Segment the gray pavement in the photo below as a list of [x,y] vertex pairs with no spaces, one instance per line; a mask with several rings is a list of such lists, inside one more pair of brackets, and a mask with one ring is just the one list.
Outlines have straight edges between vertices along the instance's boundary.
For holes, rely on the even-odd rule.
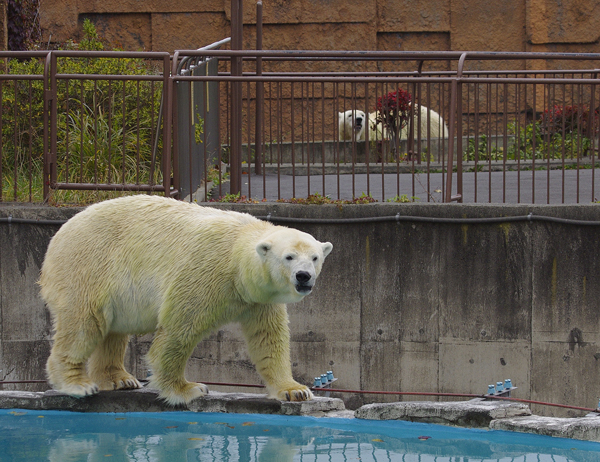
[[[274,201],[278,199],[305,198],[310,194],[318,193],[329,196],[333,199],[351,199],[364,193],[369,194],[380,202],[405,195],[409,199],[421,202],[442,202],[442,195],[445,190],[446,176],[441,173],[418,173],[414,175],[407,173],[376,173],[307,175],[295,176],[268,172],[264,175],[243,174],[242,194],[260,200]],[[592,169],[547,170],[472,172],[463,173],[463,203],[554,204],[589,204],[600,198],[600,174]],[[456,194],[456,174],[454,174],[452,192]],[[228,192],[228,184],[223,187],[223,192]],[[218,196],[218,192],[214,191],[213,197]]]

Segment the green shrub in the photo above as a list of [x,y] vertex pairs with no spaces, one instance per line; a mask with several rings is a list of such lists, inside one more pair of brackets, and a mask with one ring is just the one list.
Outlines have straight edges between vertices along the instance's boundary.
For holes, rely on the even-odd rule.
[[508,123],[507,133],[512,139],[507,149],[505,158],[503,149],[491,146],[487,135],[480,135],[477,141],[473,138],[468,140],[468,145],[463,155],[463,161],[486,161],[519,160],[523,161],[535,159],[540,160],[572,158],[579,156],[586,156],[591,146],[591,140],[581,132],[582,120],[587,120],[587,115],[576,116],[572,106],[566,106],[565,114],[573,114],[569,116],[570,123],[567,124],[565,119],[565,130],[558,129],[558,121],[562,112],[555,106],[552,112],[544,112],[538,120],[525,125],[520,125],[515,122]]
[[503,150],[488,145],[488,137],[485,135],[480,135],[477,141],[473,138],[468,140],[468,146],[463,156],[464,161],[490,161],[488,160],[497,161],[503,159]]
[[516,122],[508,125],[509,134],[515,134],[515,139],[514,144],[508,149],[508,159],[513,160],[540,160],[557,159],[570,158],[587,155],[591,145],[590,139],[577,131],[567,131],[563,133],[560,131],[550,131],[544,127],[543,118],[542,120],[530,123],[525,126],[517,126]]
[[[160,83],[144,81],[81,80],[59,80],[57,86],[58,119],[57,124],[57,166],[59,182],[138,183],[161,182],[160,169],[162,146],[161,129],[158,119],[162,87]],[[3,194],[14,196],[14,181],[7,182],[6,178],[15,178],[15,174],[34,167],[41,176],[43,149],[43,120],[44,100],[43,81],[19,79],[0,83],[0,109],[2,113],[2,176]],[[58,57],[57,72],[67,74],[148,75],[157,73],[152,64],[138,58],[118,58]],[[105,45],[90,20],[84,20],[84,37],[80,43],[68,42],[62,49],[91,51],[105,49]],[[43,75],[44,62],[38,58],[24,61],[10,59],[7,73],[15,75]],[[153,160],[153,148],[158,135],[158,149]],[[152,161],[159,168],[152,171]]]

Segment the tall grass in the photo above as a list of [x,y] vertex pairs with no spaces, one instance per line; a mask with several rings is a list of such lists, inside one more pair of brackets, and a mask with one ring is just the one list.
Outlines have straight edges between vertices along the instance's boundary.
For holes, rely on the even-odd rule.
[[[127,81],[93,80],[83,79],[59,81],[56,98],[58,107],[56,167],[58,183],[126,184],[162,184],[161,162],[162,142],[158,117],[161,95],[160,85],[149,81]],[[0,164],[1,200],[38,202],[43,200],[43,115],[44,93],[42,80],[0,81],[0,105],[1,119]],[[70,74],[148,75],[158,73],[152,64],[140,59],[127,59],[60,57],[57,64],[59,73]],[[118,192],[79,192],[53,191],[51,200],[72,200],[86,203],[99,197],[122,195]],[[97,35],[93,24],[86,20],[84,24],[85,37],[80,44],[68,43],[67,49],[94,50],[104,49],[104,45]],[[41,60],[33,59],[25,61],[9,60],[8,74],[43,75],[43,64]],[[156,144],[158,148],[154,157],[152,148]]]

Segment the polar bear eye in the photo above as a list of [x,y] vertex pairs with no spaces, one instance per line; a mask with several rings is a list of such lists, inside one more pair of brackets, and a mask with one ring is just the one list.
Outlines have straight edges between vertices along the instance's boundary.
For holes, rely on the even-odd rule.
[[319,259],[318,258],[317,256],[313,256],[313,262],[315,262]]
[[289,255],[285,257],[287,259],[285,260],[291,261],[295,258],[291,255]]

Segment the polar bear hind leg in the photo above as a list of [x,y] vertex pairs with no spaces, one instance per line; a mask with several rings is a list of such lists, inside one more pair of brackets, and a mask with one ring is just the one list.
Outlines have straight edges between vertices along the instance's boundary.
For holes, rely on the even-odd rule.
[[130,374],[124,369],[124,357],[129,339],[129,335],[125,334],[108,334],[99,344],[92,354],[88,361],[87,368],[89,376],[98,386],[100,390],[107,390],[130,389],[141,388],[141,384]]
[[69,324],[60,319],[56,319],[56,332],[53,347],[46,366],[49,382],[55,390],[76,397],[82,397],[97,393],[99,389],[98,385],[89,377],[86,371],[86,363],[96,347],[102,340],[103,334],[95,319],[90,316],[78,323],[80,329],[74,330],[61,328],[62,323]]

